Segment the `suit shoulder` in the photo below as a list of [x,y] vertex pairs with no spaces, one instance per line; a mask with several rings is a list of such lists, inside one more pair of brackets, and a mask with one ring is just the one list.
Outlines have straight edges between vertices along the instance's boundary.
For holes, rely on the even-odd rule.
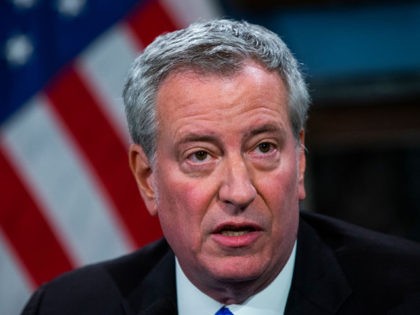
[[420,248],[420,244],[415,242],[369,230],[340,220],[316,214],[302,213],[302,219],[312,227],[320,237],[324,243],[328,245],[333,251],[343,269],[349,276],[350,281],[355,282],[359,281],[365,285],[369,285],[369,278],[372,285],[376,284],[385,286],[408,287],[415,286],[420,290]]
[[325,242],[337,252],[348,253],[353,251],[357,252],[361,251],[368,252],[372,254],[383,254],[396,255],[402,257],[407,256],[415,260],[420,259],[420,244],[415,242],[398,237],[389,235],[374,231],[330,217],[319,214],[302,212],[301,215],[303,221],[310,225]]
[[169,253],[169,248],[166,241],[162,240],[151,244],[133,253],[114,259],[82,267],[63,274],[49,282],[43,285],[35,292],[22,314],[45,314],[41,311],[45,305],[50,310],[49,314],[77,314],[108,313],[111,309],[120,307],[121,298],[125,296],[134,287],[143,280],[150,271],[163,257]]

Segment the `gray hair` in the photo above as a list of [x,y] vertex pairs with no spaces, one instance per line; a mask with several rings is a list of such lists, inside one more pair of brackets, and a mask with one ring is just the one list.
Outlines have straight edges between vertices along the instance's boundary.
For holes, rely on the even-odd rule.
[[308,91],[297,62],[286,45],[276,34],[261,26],[248,23],[223,19],[219,19],[208,22],[192,24],[186,28],[159,36],[135,60],[130,70],[123,94],[125,108],[130,134],[134,143],[140,144],[149,159],[153,161],[156,151],[157,125],[155,100],[161,82],[171,73],[189,69],[205,73],[228,75],[236,73],[241,69],[246,61],[254,60],[270,71],[277,71],[284,82],[288,91],[288,111],[293,133],[296,139],[299,139],[299,133],[305,124],[310,101]]

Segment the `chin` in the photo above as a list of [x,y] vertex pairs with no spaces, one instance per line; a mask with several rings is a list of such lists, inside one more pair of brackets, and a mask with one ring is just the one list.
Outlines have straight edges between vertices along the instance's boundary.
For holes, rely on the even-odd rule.
[[251,281],[256,279],[260,277],[268,267],[268,263],[260,260],[256,261],[254,256],[250,258],[236,257],[231,257],[227,258],[224,258],[223,261],[216,263],[211,266],[210,273],[213,274],[214,278],[224,282],[236,282]]

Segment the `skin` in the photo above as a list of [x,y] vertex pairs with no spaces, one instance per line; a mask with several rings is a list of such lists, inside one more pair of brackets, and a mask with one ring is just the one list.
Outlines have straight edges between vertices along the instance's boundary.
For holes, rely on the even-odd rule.
[[133,143],[130,149],[130,165],[147,208],[151,215],[158,215],[164,235],[175,253],[184,272],[193,284],[206,294],[224,304],[239,304],[268,285],[280,272],[290,256],[297,234],[299,201],[305,197],[304,181],[305,159],[303,147],[304,135],[302,130],[299,141],[293,137],[287,110],[287,92],[282,80],[277,73],[269,71],[249,60],[239,72],[231,76],[205,75],[189,70],[170,74],[161,84],[157,97],[158,130],[156,159],[153,164],[149,162],[140,146]]

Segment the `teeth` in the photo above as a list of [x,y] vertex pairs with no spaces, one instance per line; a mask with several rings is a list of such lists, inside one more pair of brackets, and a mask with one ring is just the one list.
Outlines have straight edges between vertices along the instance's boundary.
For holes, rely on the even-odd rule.
[[224,230],[226,231],[222,231],[221,234],[225,236],[241,236],[246,234],[250,231],[244,230],[246,231],[240,231]]

